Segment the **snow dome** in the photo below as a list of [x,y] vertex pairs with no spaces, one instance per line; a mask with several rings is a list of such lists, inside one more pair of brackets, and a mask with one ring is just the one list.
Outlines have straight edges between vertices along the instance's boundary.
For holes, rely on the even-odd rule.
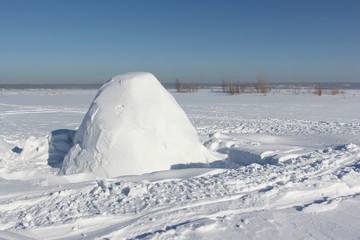
[[112,78],[100,88],[74,138],[74,144],[65,157],[61,173],[66,174],[85,172],[93,172],[97,175],[109,177],[138,174],[169,169],[175,164],[206,163],[212,156],[200,142],[194,128],[188,119],[185,113],[172,96],[151,73],[127,73]]

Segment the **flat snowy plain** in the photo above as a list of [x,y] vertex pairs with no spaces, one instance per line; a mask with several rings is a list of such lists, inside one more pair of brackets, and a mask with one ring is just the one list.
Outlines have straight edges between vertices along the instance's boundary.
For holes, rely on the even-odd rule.
[[[183,166],[173,170],[150,173],[138,176],[123,176],[115,178],[98,178],[86,173],[63,176],[56,175],[60,169],[51,167],[48,162],[52,142],[50,132],[59,129],[76,129],[80,124],[97,90],[2,90],[0,96],[0,239],[360,239],[360,94],[359,90],[347,90],[345,94],[316,96],[312,94],[295,95],[285,89],[265,96],[258,94],[242,94],[232,96],[209,90],[202,90],[196,93],[181,94],[172,92],[189,117],[205,146],[214,151],[229,155],[226,161],[212,164],[212,168],[190,168]],[[67,145],[56,144],[56,151],[67,150]]]

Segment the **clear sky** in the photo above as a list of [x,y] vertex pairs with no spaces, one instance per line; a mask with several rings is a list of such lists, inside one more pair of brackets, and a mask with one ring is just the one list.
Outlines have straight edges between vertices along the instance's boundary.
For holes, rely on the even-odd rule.
[[119,1],[103,0],[0,0],[0,83],[101,83],[115,75],[131,71],[150,71],[163,82],[174,82],[176,78],[183,82],[219,82],[223,79],[233,81],[255,81],[256,74],[260,72],[271,81],[345,81],[360,82],[360,0],[338,0],[267,0],[263,1],[191,0],[174,1],[140,0]]

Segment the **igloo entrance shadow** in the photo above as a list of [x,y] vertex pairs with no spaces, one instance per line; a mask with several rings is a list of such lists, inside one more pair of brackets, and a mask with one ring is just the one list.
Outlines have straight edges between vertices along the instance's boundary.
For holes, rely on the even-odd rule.
[[48,152],[48,162],[47,160],[48,165],[54,168],[61,168],[63,163],[64,158],[67,153],[73,145],[74,144],[73,142],[76,131],[74,130],[63,129],[59,129],[51,132],[48,137],[48,145],[49,143]]

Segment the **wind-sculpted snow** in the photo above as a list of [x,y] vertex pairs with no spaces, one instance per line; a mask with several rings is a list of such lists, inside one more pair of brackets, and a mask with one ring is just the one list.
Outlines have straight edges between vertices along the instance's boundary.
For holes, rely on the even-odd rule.
[[[165,181],[153,182],[145,181],[135,182],[113,179],[102,179],[76,186],[61,186],[40,192],[17,197],[1,198],[0,203],[0,222],[4,229],[29,229],[54,225],[75,223],[79,220],[101,216],[105,219],[115,217],[132,222],[116,229],[112,236],[119,238],[133,238],[141,233],[141,226],[149,224],[149,235],[159,236],[167,232],[159,226],[179,226],[186,223],[181,222],[181,218],[186,218],[188,223],[199,221],[203,224],[222,224],[221,216],[226,216],[230,213],[234,216],[252,211],[273,210],[292,208],[297,211],[319,212],[336,207],[337,203],[353,198],[357,198],[360,193],[360,147],[350,144],[343,146],[316,151],[300,157],[288,160],[280,165],[259,165],[255,164],[231,170],[216,170],[205,175],[186,179],[170,179]],[[233,222],[234,228],[239,223]],[[87,236],[92,236],[90,231]]]

